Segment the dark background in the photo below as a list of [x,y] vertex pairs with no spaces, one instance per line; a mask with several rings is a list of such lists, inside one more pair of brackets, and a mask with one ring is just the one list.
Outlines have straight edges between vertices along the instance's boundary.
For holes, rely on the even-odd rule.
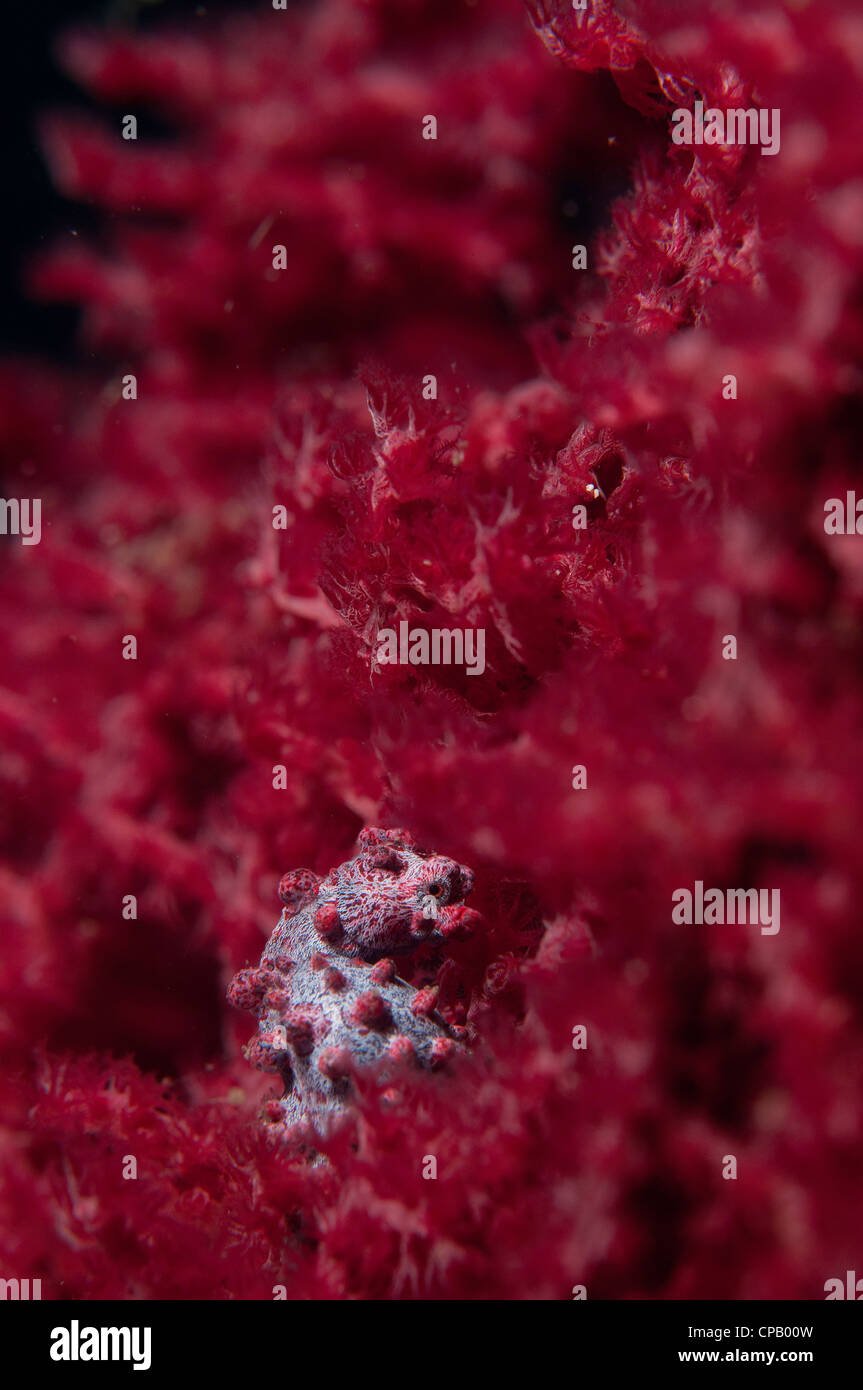
[[[47,113],[74,109],[121,115],[126,108],[95,101],[64,73],[58,56],[59,38],[77,27],[117,28],[136,31],[169,27],[172,20],[183,25],[206,24],[227,12],[268,12],[271,0],[82,0],[27,0],[3,16],[3,36],[7,42],[7,65],[0,101],[3,124],[7,211],[0,230],[0,356],[40,356],[67,363],[75,357],[80,311],[73,305],[41,303],[28,291],[27,270],[30,258],[62,232],[94,238],[109,221],[111,213],[66,199],[54,187],[39,143],[39,122]],[[558,171],[552,197],[564,238],[587,242],[607,219],[610,202],[628,190],[629,178],[619,169],[591,170],[588,177],[568,160]],[[147,111],[148,136],[160,133],[158,113]],[[299,9],[311,0],[288,0]],[[597,83],[611,85],[603,74]]]
[[95,103],[63,73],[56,56],[57,38],[72,27],[89,24],[146,29],[172,20],[206,19],[225,10],[261,10],[262,0],[101,0],[26,0],[3,13],[3,36],[6,42],[6,64],[0,99],[4,137],[4,173],[7,191],[5,215],[2,220],[2,248],[0,284],[0,354],[42,355],[68,360],[74,352],[79,312],[74,307],[39,304],[28,298],[25,279],[28,257],[61,229],[90,229],[96,220],[92,211],[59,195],[54,189],[38,142],[38,120],[44,112],[63,108],[92,109]]

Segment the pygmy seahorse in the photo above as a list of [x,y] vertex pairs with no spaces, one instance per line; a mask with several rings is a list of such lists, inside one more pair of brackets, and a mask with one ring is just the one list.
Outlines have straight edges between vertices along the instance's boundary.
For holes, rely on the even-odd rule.
[[305,868],[287,873],[279,883],[283,914],[266,946],[259,967],[241,970],[230,983],[229,1000],[258,1017],[258,1034],[247,1050],[248,1059],[262,1069],[280,1073],[286,1089],[280,1103],[287,1126],[310,1120],[320,1127],[350,1102],[353,1072],[389,1059],[430,1069],[442,1065],[464,1039],[465,1030],[447,1023],[436,1010],[436,990],[415,988],[397,976],[393,956],[404,955],[424,943],[440,942],[472,932],[482,919],[462,901],[473,890],[473,871],[448,858],[419,850],[408,831],[367,828],[358,837],[359,852],[322,879]]

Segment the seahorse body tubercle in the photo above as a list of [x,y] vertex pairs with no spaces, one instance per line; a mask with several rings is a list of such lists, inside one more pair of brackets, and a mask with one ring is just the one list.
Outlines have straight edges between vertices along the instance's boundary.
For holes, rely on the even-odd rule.
[[322,879],[307,869],[292,870],[280,881],[283,914],[267,944],[258,967],[243,969],[232,980],[228,996],[235,1006],[251,1011],[258,1019],[258,1034],[246,1051],[250,1061],[262,1069],[279,1073],[286,1087],[281,1106],[287,1127],[308,1120],[322,1128],[351,1101],[353,1072],[389,1058],[427,1068],[440,1067],[459,1045],[465,1031],[446,1022],[436,1010],[436,990],[415,988],[398,977],[393,957],[409,953],[421,944],[442,941],[474,931],[481,916],[463,904],[473,886],[473,871],[450,859],[418,849],[407,831],[369,828],[360,832],[358,854]]

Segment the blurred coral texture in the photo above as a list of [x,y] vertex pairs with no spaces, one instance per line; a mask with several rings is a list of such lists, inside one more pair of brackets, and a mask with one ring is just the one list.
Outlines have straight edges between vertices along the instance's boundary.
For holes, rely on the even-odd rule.
[[[3,543],[0,1219],[3,1275],[43,1279],[44,1298],[270,1299],[279,1284],[291,1299],[569,1299],[579,1283],[592,1299],[823,1298],[824,1281],[859,1266],[863,1015],[861,800],[863,793],[863,540],[824,534],[823,504],[858,481],[863,310],[863,21],[856,0],[642,0],[573,10],[568,0],[323,0],[154,28],[67,33],[60,59],[104,113],[46,112],[40,138],[56,187],[98,211],[95,234],[60,236],[25,268],[34,297],[81,306],[77,364],[5,360],[0,375],[7,495],[42,498],[42,544]],[[486,929],[449,957],[420,955],[411,978],[438,982],[445,1016],[475,1029],[478,1045],[444,1074],[407,1076],[400,1103],[370,1085],[312,1165],[265,1120],[274,1084],[243,1057],[253,1026],[224,997],[232,973],[257,959],[277,916],[279,877],[298,864],[323,874],[347,857],[364,824],[405,825],[430,848],[474,866]],[[401,621],[487,630],[486,673],[441,666],[371,668],[377,630]],[[670,113],[695,101],[781,109],[782,151],[672,145]],[[672,925],[671,892],[694,883],[781,889],[781,931]],[[138,113],[138,142],[120,139],[122,112]],[[723,635],[737,635],[738,660],[722,660]],[[137,376],[138,400],[120,398],[125,374]],[[137,636],[138,660],[121,659],[125,635]]]

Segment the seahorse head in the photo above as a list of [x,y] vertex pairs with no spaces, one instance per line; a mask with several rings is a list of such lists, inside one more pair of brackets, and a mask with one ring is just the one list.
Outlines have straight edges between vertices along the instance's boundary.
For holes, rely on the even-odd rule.
[[360,832],[358,855],[338,867],[320,886],[318,900],[329,911],[321,912],[321,921],[332,920],[331,946],[345,955],[356,956],[369,961],[409,951],[425,941],[443,940],[455,930],[465,912],[457,909],[473,888],[473,871],[447,857],[419,850],[407,831],[370,828]]

